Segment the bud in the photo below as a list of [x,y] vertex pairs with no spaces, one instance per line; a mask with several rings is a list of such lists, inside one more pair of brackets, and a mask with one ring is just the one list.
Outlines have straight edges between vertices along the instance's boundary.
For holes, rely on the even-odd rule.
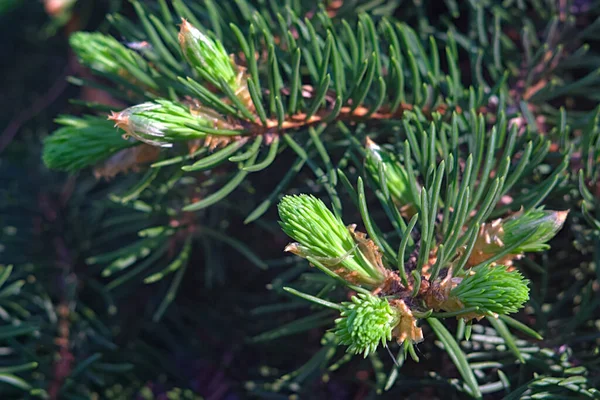
[[137,144],[123,140],[117,133],[109,122],[101,118],[86,116],[81,118],[71,117],[60,117],[56,122],[63,126],[43,140],[43,161],[47,167],[70,172],[74,172],[109,158],[120,151]]
[[328,209],[322,201],[312,196],[303,194],[298,196],[285,196],[278,205],[279,216],[281,220],[280,224],[285,233],[298,242],[288,245],[285,250],[305,258],[309,257],[313,258],[343,278],[350,282],[361,284],[375,285],[383,282],[387,274],[387,269],[382,265],[380,251],[371,240],[366,239],[365,235],[354,231],[354,226],[348,227]]
[[412,192],[408,174],[403,166],[394,154],[383,149],[368,137],[366,140],[366,151],[365,168],[367,172],[376,183],[381,187],[379,166],[382,166],[387,188],[393,200],[404,215],[411,216],[415,214],[419,193]]
[[206,35],[192,25],[186,20],[182,18],[178,38],[183,53],[190,65],[194,68],[206,79],[218,86],[219,78],[221,78],[236,90],[240,85],[238,78],[239,68],[234,64],[225,50],[221,42]]
[[503,224],[504,234],[504,245],[509,246],[520,241],[532,232],[536,232],[516,249],[519,252],[538,252],[546,250],[551,247],[546,243],[553,238],[563,226],[569,211],[548,211],[541,209],[535,209],[525,213],[520,212],[506,219]]
[[341,304],[343,309],[339,318],[335,320],[335,325],[334,332],[340,344],[348,345],[348,352],[356,354],[362,353],[366,357],[375,351],[380,343],[385,346],[387,342],[391,340],[393,331],[400,321],[400,317],[397,311],[391,307],[388,301],[384,298],[380,298],[370,294],[361,293],[352,297],[352,302],[345,302]]
[[[494,266],[488,265],[484,265],[471,270],[471,275],[461,280],[459,284],[450,291],[449,301],[457,300],[466,308],[475,307],[479,307],[477,313],[483,315],[492,313],[499,314],[505,314],[517,312],[529,298],[529,293],[528,280],[523,278],[520,272],[515,270],[509,271],[507,267],[502,265]],[[447,309],[445,311],[457,311]]]
[[110,74],[119,76],[137,86],[143,86],[149,89],[156,89],[159,87],[151,76],[151,68],[144,58],[138,54],[117,41],[114,37],[99,33],[77,32],[69,37],[70,44],[81,63],[96,72],[103,74]]
[[492,257],[507,247],[511,247],[524,240],[527,236],[531,235],[527,240],[519,245],[512,253],[495,262],[499,264],[512,265],[512,260],[520,258],[524,252],[540,252],[551,247],[546,243],[551,240],[562,227],[569,211],[548,211],[541,209],[536,209],[525,212],[519,212],[509,217],[482,224],[476,243],[467,263],[467,266],[474,266]]
[[160,100],[155,103],[148,102],[130,107],[120,112],[112,112],[108,119],[115,122],[115,126],[125,131],[125,137],[132,136],[138,140],[154,146],[165,147],[172,147],[172,143],[178,141],[185,141],[207,137],[207,131],[202,128],[210,130],[221,128],[229,128],[227,122],[215,113],[208,113],[196,110],[193,113],[190,109],[173,102]]

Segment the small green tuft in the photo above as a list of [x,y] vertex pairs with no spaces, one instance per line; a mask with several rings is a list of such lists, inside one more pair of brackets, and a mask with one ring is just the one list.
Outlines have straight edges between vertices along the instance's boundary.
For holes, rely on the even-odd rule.
[[466,307],[479,307],[479,312],[483,314],[489,313],[504,314],[517,312],[529,298],[529,293],[528,280],[523,278],[522,274],[515,270],[509,271],[507,267],[501,265],[495,266],[483,265],[470,270],[474,273],[466,277],[454,288],[450,292],[451,297],[455,297]]
[[310,195],[285,196],[278,205],[279,216],[281,220],[280,225],[286,234],[298,242],[288,246],[286,250],[305,258],[310,257],[320,261],[327,267],[337,268],[341,265],[351,273],[359,274],[355,278],[362,283],[374,284],[383,281],[385,276],[381,268],[369,262],[359,248],[348,227],[328,209],[322,201]]
[[49,136],[44,139],[43,154],[43,161],[48,168],[74,172],[95,164],[108,158],[119,151],[137,144],[123,139],[108,120],[102,118],[87,116],[81,118],[71,117],[62,117],[55,121],[63,126]]
[[346,302],[342,303],[343,310],[340,318],[336,319],[334,331],[340,344],[348,345],[348,352],[356,354],[362,353],[366,357],[375,351],[380,343],[385,346],[386,343],[392,339],[392,334],[393,330],[399,322],[400,318],[385,298],[380,298],[370,294],[361,293],[356,296],[352,297],[352,302]]
[[80,62],[95,72],[104,75],[112,75],[128,81],[138,86],[144,86],[149,89],[157,89],[159,87],[152,76],[154,72],[146,60],[134,51],[126,47],[113,37],[99,33],[77,32],[70,36],[69,41]]

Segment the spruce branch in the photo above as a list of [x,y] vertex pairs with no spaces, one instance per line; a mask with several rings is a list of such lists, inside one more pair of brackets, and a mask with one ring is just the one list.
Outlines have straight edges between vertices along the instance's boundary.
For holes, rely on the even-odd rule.
[[[432,111],[445,112],[447,104],[441,104],[434,107],[427,105],[416,105],[407,103],[397,104],[390,108],[381,100],[375,108],[362,103],[366,96],[360,94],[346,99],[342,96],[343,86],[336,85],[336,91],[323,90],[317,85],[312,88],[315,95],[311,102],[318,107],[309,106],[301,111],[279,115],[275,118],[265,117],[263,107],[260,103],[260,88],[255,87],[253,96],[249,91],[248,78],[243,68],[237,65],[229,56],[221,42],[202,32],[186,20],[182,19],[179,35],[180,47],[185,58],[195,71],[212,86],[223,91],[226,97],[220,100],[194,84],[189,87],[192,91],[201,90],[203,100],[212,99],[204,107],[218,106],[219,111],[223,111],[223,101],[230,102],[244,118],[235,122],[244,125],[249,124],[248,130],[250,135],[262,135],[306,128],[325,121],[345,120],[354,121],[374,119],[402,118],[404,111],[419,107],[425,115]],[[136,53],[109,37],[80,33],[72,37],[73,45],[80,55],[81,60],[99,72],[112,74],[115,79],[126,74],[145,80],[147,85],[151,75],[167,72],[159,64],[153,69]],[[282,99],[288,96],[297,96],[296,89],[284,87],[278,82],[278,90],[274,93],[272,83],[269,89],[269,103],[274,105],[273,95]],[[332,111],[321,107],[325,94],[335,100]],[[153,56],[170,60],[163,51],[158,48],[151,49]],[[258,81],[255,70],[251,68],[251,79],[255,86]],[[84,44],[90,40],[92,50],[97,46],[99,51],[90,51]],[[361,19],[361,24],[369,25],[373,22],[366,18]],[[143,13],[143,8],[136,2],[136,10]],[[361,89],[365,94],[369,85],[364,85]],[[460,106],[456,105],[452,108],[460,113]],[[334,77],[342,81],[342,77],[338,74]],[[189,91],[184,90],[185,95],[193,94]],[[242,43],[246,52],[247,44]],[[326,65],[319,66],[325,71]],[[305,86],[302,90],[306,91],[309,86]],[[180,89],[178,84],[173,89]],[[169,75],[170,80],[176,76]],[[161,30],[162,35],[167,33]],[[276,59],[270,62],[277,63]]]
[[[562,194],[574,192],[567,175],[570,154],[578,153],[589,165],[585,180],[593,173],[596,139],[588,138],[580,116],[557,112],[544,99],[581,93],[584,85],[598,83],[595,72],[573,86],[551,81],[566,55],[555,43],[556,24],[544,17],[538,25],[520,24],[540,15],[539,5],[506,4],[503,9],[487,4],[444,2],[451,12],[442,27],[429,25],[428,11],[405,6],[402,23],[391,17],[395,2],[360,4],[371,15],[355,13],[357,4],[332,3],[306,14],[301,3],[206,1],[203,5],[159,1],[159,8],[132,2],[142,24],[137,27],[120,15],[111,19],[126,43],[101,37],[73,38],[81,62],[116,85],[114,92],[133,106],[110,116],[126,137],[112,136],[128,146],[73,163],[72,170],[94,165],[103,176],[137,165],[138,151],[164,157],[122,196],[111,194],[109,198],[144,213],[106,233],[158,234],[152,238],[115,246],[110,253],[100,247],[88,261],[115,278],[106,287],[112,290],[141,276],[151,281],[176,275],[154,318],[159,319],[192,269],[184,266],[199,258],[194,240],[200,239],[207,261],[205,277],[216,275],[208,237],[235,248],[257,265],[265,267],[242,241],[206,227],[213,221],[232,220],[231,203],[223,200],[241,186],[247,191],[234,199],[236,212],[256,200],[259,204],[247,220],[256,220],[294,183],[291,193],[325,190],[332,200],[334,212],[314,196],[285,196],[278,205],[283,231],[295,241],[285,249],[304,258],[327,275],[320,277],[311,270],[298,281],[316,296],[294,293],[306,300],[340,312],[334,331],[324,335],[323,349],[307,363],[267,390],[280,391],[282,381],[300,386],[305,378],[334,360],[336,345],[347,345],[350,353],[369,355],[375,370],[377,391],[395,384],[397,367],[384,379],[377,351],[380,343],[393,349],[392,338],[403,344],[397,359],[400,366],[408,353],[418,360],[412,344],[424,339],[418,320],[427,319],[467,385],[454,385],[476,397],[506,386],[505,378],[493,383],[468,356],[471,320],[493,315],[483,337],[480,353],[496,361],[498,353],[486,345],[500,339],[515,357],[507,352],[494,368],[500,371],[518,360],[523,375],[532,371],[522,354],[527,343],[515,339],[506,326],[531,334],[532,329],[505,315],[519,310],[529,298],[529,284],[512,263],[524,253],[544,251],[562,226],[567,214],[537,208],[558,188]],[[332,325],[331,310],[272,328],[262,340]],[[369,237],[340,220],[344,196],[337,191],[340,182],[358,210],[343,209],[345,215],[362,218]],[[276,172],[248,180],[252,174],[283,163],[290,150],[298,157],[282,178]],[[93,151],[74,141],[69,156],[64,143],[59,158],[79,160],[78,152]],[[359,293],[350,302],[336,303],[342,294],[338,282]],[[459,318],[456,339],[437,318]],[[260,306],[261,313],[298,307],[293,303]],[[584,210],[597,203],[593,189],[584,188]],[[264,177],[280,180],[268,196],[262,192]],[[580,308],[584,316],[596,306],[584,296]],[[541,137],[535,130],[539,124],[557,125]],[[466,30],[453,24],[461,14],[470,21]],[[525,42],[547,36],[549,48]],[[283,271],[280,283],[303,268]],[[296,175],[306,165],[315,176]],[[374,192],[365,191],[363,179],[368,178]],[[155,216],[162,221],[152,229],[148,224]],[[349,19],[331,19],[331,4],[335,13]],[[570,132],[585,133],[571,143]],[[225,182],[219,190],[212,190],[213,182]],[[92,43],[88,52],[83,39]],[[183,16],[178,35],[176,25]]]

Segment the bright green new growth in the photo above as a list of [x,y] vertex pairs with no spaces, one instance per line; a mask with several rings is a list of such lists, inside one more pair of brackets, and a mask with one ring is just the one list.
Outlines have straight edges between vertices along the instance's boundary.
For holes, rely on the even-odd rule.
[[396,156],[392,153],[386,151],[373,141],[368,139],[365,147],[367,154],[365,161],[365,169],[378,185],[381,185],[380,172],[380,168],[383,168],[383,172],[388,190],[396,203],[400,206],[408,206],[418,204],[418,193],[412,193],[409,178],[405,169]]
[[380,298],[370,294],[362,293],[352,297],[352,302],[345,302],[341,304],[344,309],[341,312],[341,317],[335,320],[336,325],[334,331],[340,344],[348,345],[348,352],[356,354],[363,353],[365,358],[371,353],[375,352],[379,343],[385,346],[387,341],[392,340],[392,332],[398,323],[400,318],[385,298]]
[[183,54],[190,65],[198,71],[202,77],[218,87],[220,86],[219,80],[222,79],[231,86],[236,86],[236,79],[238,72],[226,51],[220,41],[207,36],[184,19],[182,19],[179,35],[179,41]]
[[137,144],[133,142],[124,140],[114,128],[112,123],[103,118],[88,116],[81,118],[66,116],[57,119],[56,122],[64,126],[44,139],[43,160],[47,167],[64,171],[73,172],[95,164],[126,148]]
[[450,295],[459,299],[466,308],[471,307],[479,307],[478,313],[488,313],[507,314],[517,312],[529,298],[529,280],[523,278],[522,274],[516,270],[508,271],[507,267],[501,265],[495,266],[487,265],[483,265],[473,269],[474,274],[470,275],[465,278],[451,291]]
[[358,247],[348,228],[344,223],[331,212],[321,200],[309,195],[285,196],[278,205],[279,216],[281,220],[280,224],[284,232],[298,243],[297,247],[293,245],[287,247],[291,251],[305,258],[310,257],[320,262],[327,267],[337,268],[340,264],[348,270],[359,274],[359,280],[369,283],[381,282],[384,278],[383,272],[367,260]]
[[114,121],[117,126],[136,139],[151,145],[163,147],[171,147],[173,142],[204,138],[218,127],[226,124],[217,113],[205,111],[199,111],[192,113],[190,109],[174,102],[159,99],[156,103],[149,102],[130,107],[118,113],[114,113],[108,118]]
[[536,252],[543,251],[551,247],[546,243],[551,240],[563,226],[568,213],[568,211],[548,211],[541,209],[534,209],[523,213],[519,213],[514,216],[508,218],[503,222],[502,226],[504,233],[502,239],[506,247],[523,240],[527,236],[531,234],[529,238],[516,249],[515,253],[530,252]]
[[96,72],[120,77],[137,84],[141,84],[149,88],[156,89],[159,88],[152,76],[152,70],[146,61],[138,54],[132,50],[127,48],[113,37],[99,33],[77,32],[70,36],[70,44],[77,55],[80,62]]

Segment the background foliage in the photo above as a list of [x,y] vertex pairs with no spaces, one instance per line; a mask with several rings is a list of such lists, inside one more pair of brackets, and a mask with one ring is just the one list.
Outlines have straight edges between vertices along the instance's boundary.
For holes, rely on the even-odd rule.
[[[4,398],[128,399],[133,398],[345,398],[397,397],[464,398],[478,395],[493,398],[597,398],[599,385],[599,268],[598,131],[600,4],[595,1],[484,1],[480,2],[332,1],[318,5],[310,1],[99,2],[80,0],[57,10],[45,3],[5,2],[0,5],[4,49],[1,105],[0,164],[0,392]],[[437,162],[454,157],[439,174],[457,173],[474,153],[475,171],[501,171],[506,154],[512,157],[506,180],[472,181],[472,209],[498,195],[489,217],[543,204],[554,210],[571,210],[565,225],[548,249],[515,262],[530,283],[530,302],[513,320],[483,320],[473,325],[469,341],[465,340],[465,326],[450,319],[423,326],[425,340],[412,350],[418,363],[394,346],[395,364],[385,350],[363,357],[349,357],[328,332],[337,314],[290,295],[285,286],[338,301],[347,300],[347,291],[299,258],[282,253],[288,240],[278,227],[276,204],[283,193],[312,193],[324,199],[349,222],[357,223],[372,236],[394,244],[393,259],[407,220],[393,216],[390,197],[375,175],[363,173],[364,137],[385,143],[405,160],[413,159],[416,184],[434,188]],[[211,145],[190,148],[179,142],[153,160],[153,168],[100,152],[107,140],[140,149],[139,142],[118,141],[121,134],[105,119],[108,112],[160,98],[171,101],[193,96],[226,116],[219,128],[260,134],[244,142],[224,143],[209,156]],[[231,96],[232,84],[195,70],[178,50],[177,33],[180,16],[221,41],[251,77],[247,97]],[[283,135],[273,134],[299,112],[328,120],[330,124],[293,127]],[[115,39],[106,44],[85,36],[80,44],[71,33],[81,30],[110,33]],[[56,154],[44,149],[45,162],[73,173],[50,171],[42,163],[42,141],[57,140]],[[192,129],[186,124],[177,133],[205,141],[212,128]],[[97,60],[98,52],[111,46],[129,56]],[[239,125],[249,114],[257,113],[259,122]],[[432,242],[415,237],[411,247]],[[49,133],[60,128],[66,142]],[[365,119],[351,120],[357,108]],[[450,235],[435,242],[451,245]],[[416,199],[419,211],[429,207]],[[82,65],[69,48],[69,39]]]

